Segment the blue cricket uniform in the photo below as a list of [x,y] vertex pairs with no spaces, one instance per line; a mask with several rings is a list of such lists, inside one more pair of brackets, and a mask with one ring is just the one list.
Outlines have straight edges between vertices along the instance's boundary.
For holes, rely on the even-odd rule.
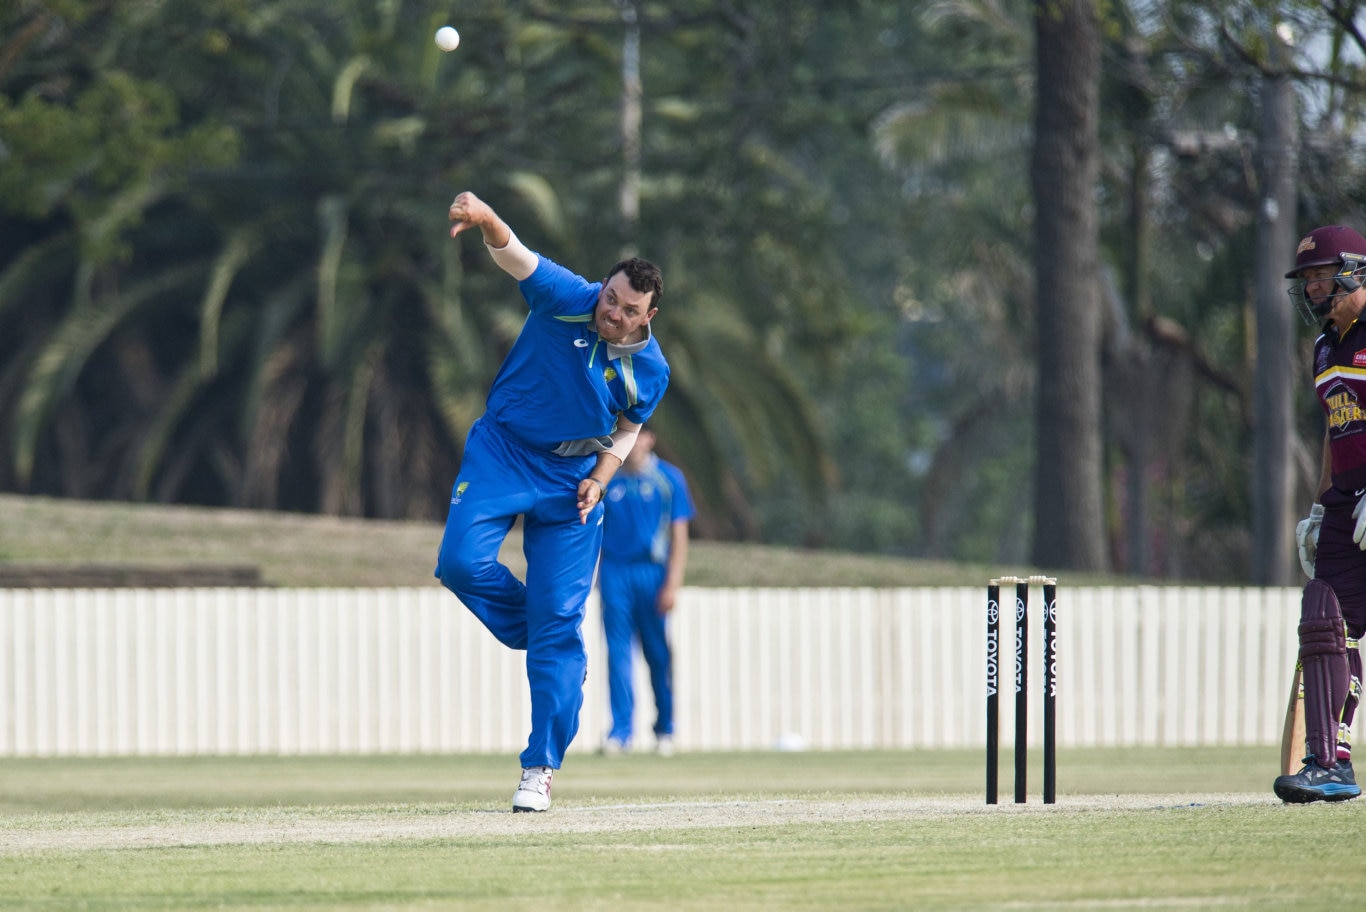
[[652,456],[640,473],[618,472],[607,487],[601,563],[599,573],[604,628],[608,647],[609,691],[613,723],[608,736],[624,745],[631,742],[634,699],[632,684],[633,640],[637,635],[648,667],[657,710],[654,732],[657,736],[673,734],[673,704],[671,662],[666,625],[667,617],[657,610],[657,595],[666,578],[673,523],[693,519],[695,510],[684,475],[676,466]]
[[[587,665],[581,627],[602,536],[602,504],[582,524],[577,509],[577,486],[597,464],[593,444],[611,433],[620,414],[633,423],[645,423],[667,389],[669,368],[652,334],[641,344],[619,347],[603,341],[591,326],[602,283],[588,281],[542,256],[534,272],[518,284],[531,312],[489,391],[485,413],[469,431],[437,560],[436,575],[504,645],[525,650],[532,709],[531,732],[521,759],[522,767],[547,766],[557,770],[577,731]],[[498,559],[501,544],[521,514],[528,576],[522,583]]]

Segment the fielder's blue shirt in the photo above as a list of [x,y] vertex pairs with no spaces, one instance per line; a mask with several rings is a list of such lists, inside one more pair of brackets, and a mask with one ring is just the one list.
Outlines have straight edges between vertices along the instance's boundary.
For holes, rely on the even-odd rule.
[[684,475],[677,467],[651,454],[650,460],[639,473],[618,472],[608,485],[603,526],[602,562],[616,564],[650,563],[663,564],[667,562],[672,543],[671,528],[674,521],[694,519],[695,510]]
[[609,435],[614,428],[618,412],[634,423],[642,424],[653,414],[668,385],[670,369],[655,338],[649,332],[646,346],[635,353],[609,357],[609,344],[592,328],[594,311],[603,283],[590,282],[539,254],[536,270],[518,285],[530,309],[527,320],[491,387],[485,413],[505,431],[533,449],[552,451],[562,442]]

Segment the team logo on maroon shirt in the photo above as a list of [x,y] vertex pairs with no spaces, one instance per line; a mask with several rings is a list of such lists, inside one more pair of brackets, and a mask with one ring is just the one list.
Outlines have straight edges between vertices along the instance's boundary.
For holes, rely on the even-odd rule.
[[1351,389],[1344,385],[1339,384],[1329,391],[1324,400],[1328,411],[1328,423],[1330,428],[1339,430],[1351,424],[1362,421],[1363,417],[1363,411],[1359,401]]
[[1353,357],[1353,366],[1361,367],[1362,366],[1366,366],[1366,350],[1360,350],[1355,353]]

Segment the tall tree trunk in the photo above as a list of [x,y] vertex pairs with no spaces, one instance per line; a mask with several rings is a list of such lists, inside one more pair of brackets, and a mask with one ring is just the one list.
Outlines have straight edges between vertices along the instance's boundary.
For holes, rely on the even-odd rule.
[[[1152,430],[1150,397],[1145,396],[1144,407],[1135,414],[1137,425],[1127,440],[1126,509],[1125,516],[1127,550],[1124,569],[1131,575],[1147,575],[1151,567],[1149,551],[1150,521],[1150,492],[1149,465],[1153,449],[1148,445]],[[1137,323],[1141,326],[1151,313],[1148,291],[1148,239],[1147,234],[1150,151],[1145,138],[1136,138],[1130,177],[1129,225],[1131,240],[1125,262],[1125,293]],[[1148,354],[1146,345],[1134,338],[1132,349],[1121,354],[1126,359]],[[1141,357],[1142,369],[1151,368],[1151,358]]]
[[1037,566],[1097,571],[1107,567],[1102,494],[1101,397],[1101,303],[1099,299],[1097,215],[1094,195],[1098,176],[1098,98],[1100,38],[1095,0],[1035,0],[1036,63],[1038,80],[1032,184],[1036,211],[1035,240],[1038,383],[1033,556]]
[[[1294,87],[1289,77],[1278,71],[1264,77],[1262,92],[1260,173],[1262,198],[1257,229],[1256,284],[1256,364],[1253,372],[1254,422],[1254,457],[1252,501],[1253,538],[1249,581],[1258,585],[1290,585],[1299,573],[1290,534],[1294,521],[1292,498],[1292,385],[1295,379],[1293,319],[1282,276],[1296,239],[1297,119],[1295,115]],[[1273,32],[1271,39],[1272,65],[1276,70],[1289,65],[1290,51]]]
[[640,72],[640,36],[639,13],[635,0],[617,0],[625,27],[622,55],[622,108],[621,127],[623,158],[623,170],[619,198],[623,238],[622,257],[636,255],[640,209],[641,154],[642,138],[641,134],[643,90]]

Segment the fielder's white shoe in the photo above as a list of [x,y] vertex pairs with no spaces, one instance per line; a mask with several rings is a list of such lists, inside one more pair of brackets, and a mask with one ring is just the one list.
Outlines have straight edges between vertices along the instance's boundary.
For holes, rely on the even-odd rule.
[[656,753],[661,757],[673,757],[675,752],[672,736],[667,734],[657,735],[656,746]]
[[614,737],[609,736],[603,739],[600,749],[600,753],[605,756],[618,756],[627,753],[628,747],[626,743]]
[[512,799],[512,808],[514,813],[523,812],[544,812],[551,806],[550,792],[553,770],[545,765],[537,767],[523,768],[520,783]]

